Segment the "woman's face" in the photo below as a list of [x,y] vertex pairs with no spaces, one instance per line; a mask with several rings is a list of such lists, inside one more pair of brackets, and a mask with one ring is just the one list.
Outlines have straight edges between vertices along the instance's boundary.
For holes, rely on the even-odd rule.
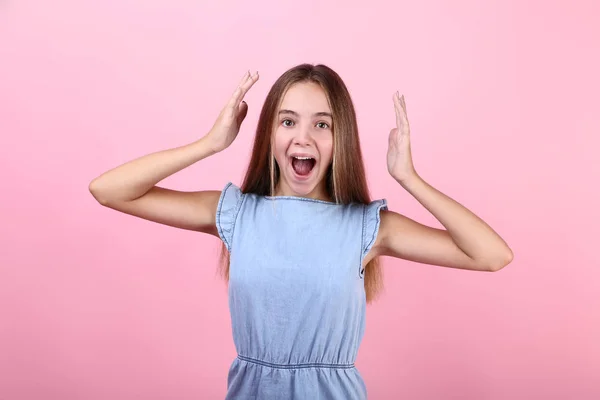
[[285,94],[278,113],[274,133],[274,156],[281,172],[276,195],[308,197],[326,200],[330,200],[327,194],[325,177],[333,157],[333,131],[331,111],[325,93],[319,84],[312,82],[303,82],[292,85]]

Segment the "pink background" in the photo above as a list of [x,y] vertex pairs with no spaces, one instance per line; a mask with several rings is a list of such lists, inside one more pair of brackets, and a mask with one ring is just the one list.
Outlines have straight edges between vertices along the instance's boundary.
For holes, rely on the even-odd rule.
[[386,168],[387,135],[395,122],[391,96],[398,88],[407,98],[415,164],[422,177],[484,218],[509,242],[515,254],[514,262],[499,273],[477,273],[385,259],[386,293],[369,311],[367,331],[357,362],[372,399],[600,399],[600,211],[600,164],[595,158],[600,144],[599,77],[600,6],[594,1],[410,1],[328,2],[237,1],[57,0],[53,1],[3,1],[0,5],[0,172],[2,182],[0,240],[0,400],[49,399],[220,399],[225,395],[227,370],[234,356],[225,286],[216,275],[218,239],[147,222],[100,207],[88,192],[89,181],[107,169],[147,153],[188,143],[205,134],[246,69],[259,70],[262,78],[247,96],[251,111],[233,147],[166,180],[163,185],[184,190],[219,189],[229,180],[240,184],[262,101],[275,79],[288,68],[302,62],[325,63],[339,72],[349,87],[357,109],[372,196],[388,198],[391,208],[426,224],[440,225],[389,177]]

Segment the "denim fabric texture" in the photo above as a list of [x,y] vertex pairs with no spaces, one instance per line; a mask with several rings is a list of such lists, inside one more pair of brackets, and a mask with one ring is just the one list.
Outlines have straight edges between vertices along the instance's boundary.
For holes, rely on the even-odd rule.
[[242,193],[237,186],[228,183],[223,190],[217,207],[216,222],[219,235],[230,252],[229,304],[234,342],[238,355],[233,361],[228,374],[226,399],[247,400],[309,399],[314,400],[361,400],[367,398],[367,389],[354,363],[364,333],[366,304],[362,260],[374,244],[380,224],[380,209],[387,209],[386,199],[374,201],[367,205],[359,204],[342,205],[319,200],[287,196],[262,196]]

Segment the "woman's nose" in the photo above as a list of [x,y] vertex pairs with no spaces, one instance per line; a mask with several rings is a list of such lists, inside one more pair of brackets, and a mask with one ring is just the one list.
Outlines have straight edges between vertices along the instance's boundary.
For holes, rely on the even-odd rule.
[[301,127],[303,128],[298,129],[294,138],[294,143],[299,145],[303,145],[304,146],[309,145],[312,143],[312,139],[311,135],[310,128],[306,127]]

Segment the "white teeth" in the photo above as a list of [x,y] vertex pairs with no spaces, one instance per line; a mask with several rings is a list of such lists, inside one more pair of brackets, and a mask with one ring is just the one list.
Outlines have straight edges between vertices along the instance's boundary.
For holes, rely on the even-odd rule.
[[313,158],[311,157],[303,157],[295,156],[293,157],[299,160],[309,160]]

